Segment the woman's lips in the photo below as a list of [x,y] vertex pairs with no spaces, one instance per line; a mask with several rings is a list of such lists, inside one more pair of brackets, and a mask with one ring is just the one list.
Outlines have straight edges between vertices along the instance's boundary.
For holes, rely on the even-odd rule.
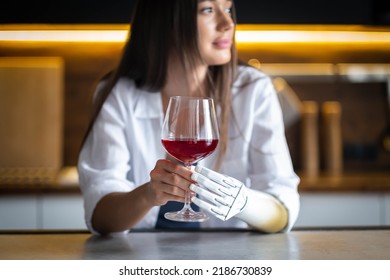
[[214,40],[213,45],[220,49],[224,49],[229,48],[231,47],[231,43],[232,43],[231,39],[220,39],[215,41]]

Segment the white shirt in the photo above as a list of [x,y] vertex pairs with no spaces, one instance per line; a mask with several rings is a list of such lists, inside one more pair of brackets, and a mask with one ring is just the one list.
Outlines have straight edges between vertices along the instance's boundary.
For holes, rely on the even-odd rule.
[[[84,199],[86,225],[92,232],[91,219],[93,211],[97,203],[102,197],[111,192],[128,192],[149,181],[151,172],[158,159],[166,158],[166,153],[161,143],[160,136],[163,119],[162,97],[160,93],[151,93],[137,88],[132,80],[123,78],[118,81],[107,99],[80,153],[78,167],[80,184]],[[284,204],[289,214],[289,222],[285,230],[290,230],[296,220],[299,209],[299,196],[297,190],[299,179],[294,171],[285,137],[282,113],[277,96],[270,78],[258,70],[244,66],[238,66],[238,77],[233,86],[232,106],[233,112],[230,124],[229,146],[221,168],[219,172],[233,177],[245,183],[247,187],[272,194]],[[246,223],[236,218],[224,221],[211,217],[207,221],[201,223],[201,227],[247,227]],[[160,207],[156,206],[150,210],[134,228],[154,228]],[[198,164],[213,168],[218,151],[207,158],[202,160]]]

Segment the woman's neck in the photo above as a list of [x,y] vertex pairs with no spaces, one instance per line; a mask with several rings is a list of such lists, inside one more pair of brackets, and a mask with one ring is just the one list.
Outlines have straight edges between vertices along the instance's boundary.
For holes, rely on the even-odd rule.
[[181,62],[176,58],[172,58],[169,63],[168,68],[168,72],[166,84],[162,90],[162,96],[168,98],[172,96],[207,96],[207,69],[207,65],[200,65],[197,67],[193,68],[191,72],[186,71],[183,66]]

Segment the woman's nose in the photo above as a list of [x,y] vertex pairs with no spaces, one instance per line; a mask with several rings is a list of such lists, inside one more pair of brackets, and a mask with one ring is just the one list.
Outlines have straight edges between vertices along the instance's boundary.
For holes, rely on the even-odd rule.
[[234,27],[234,23],[230,13],[227,13],[223,11],[221,11],[219,16],[218,29],[221,30],[225,31],[230,29]]

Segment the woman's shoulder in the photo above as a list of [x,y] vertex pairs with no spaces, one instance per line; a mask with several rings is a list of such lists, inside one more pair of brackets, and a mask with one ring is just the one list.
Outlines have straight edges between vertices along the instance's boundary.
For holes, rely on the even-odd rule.
[[[117,92],[128,91],[136,88],[135,82],[132,80],[128,78],[124,77],[120,77],[115,83],[112,87],[111,90],[113,92]],[[99,80],[96,87],[98,92],[103,89],[110,84],[110,78],[107,76]]]
[[252,85],[251,86],[271,83],[271,77],[266,73],[249,65],[244,64],[240,64],[237,68],[237,75],[234,84],[235,87],[244,87]]
[[[108,94],[106,101],[106,103],[113,103],[122,102],[125,104],[130,104],[140,93],[138,89],[134,80],[125,77],[121,77],[113,84],[115,85],[110,85],[111,81],[108,79],[102,79],[98,82],[93,98],[94,102],[96,101],[99,95],[104,94]],[[106,93],[108,89],[109,93]]]
[[270,82],[271,79],[269,75],[262,71],[249,65],[244,64],[240,64],[237,68],[237,74],[235,82],[236,87],[237,86],[244,86],[249,84],[260,83],[266,83]]
[[126,77],[120,77],[115,84],[116,85],[112,88],[116,91],[123,92],[127,92],[127,94],[133,92],[135,92],[137,88],[136,85],[135,81]]
[[142,91],[137,86],[134,80],[130,79],[126,77],[120,77],[115,83],[111,90],[111,94],[112,98],[116,99],[125,100],[134,100],[136,96],[138,96]]

